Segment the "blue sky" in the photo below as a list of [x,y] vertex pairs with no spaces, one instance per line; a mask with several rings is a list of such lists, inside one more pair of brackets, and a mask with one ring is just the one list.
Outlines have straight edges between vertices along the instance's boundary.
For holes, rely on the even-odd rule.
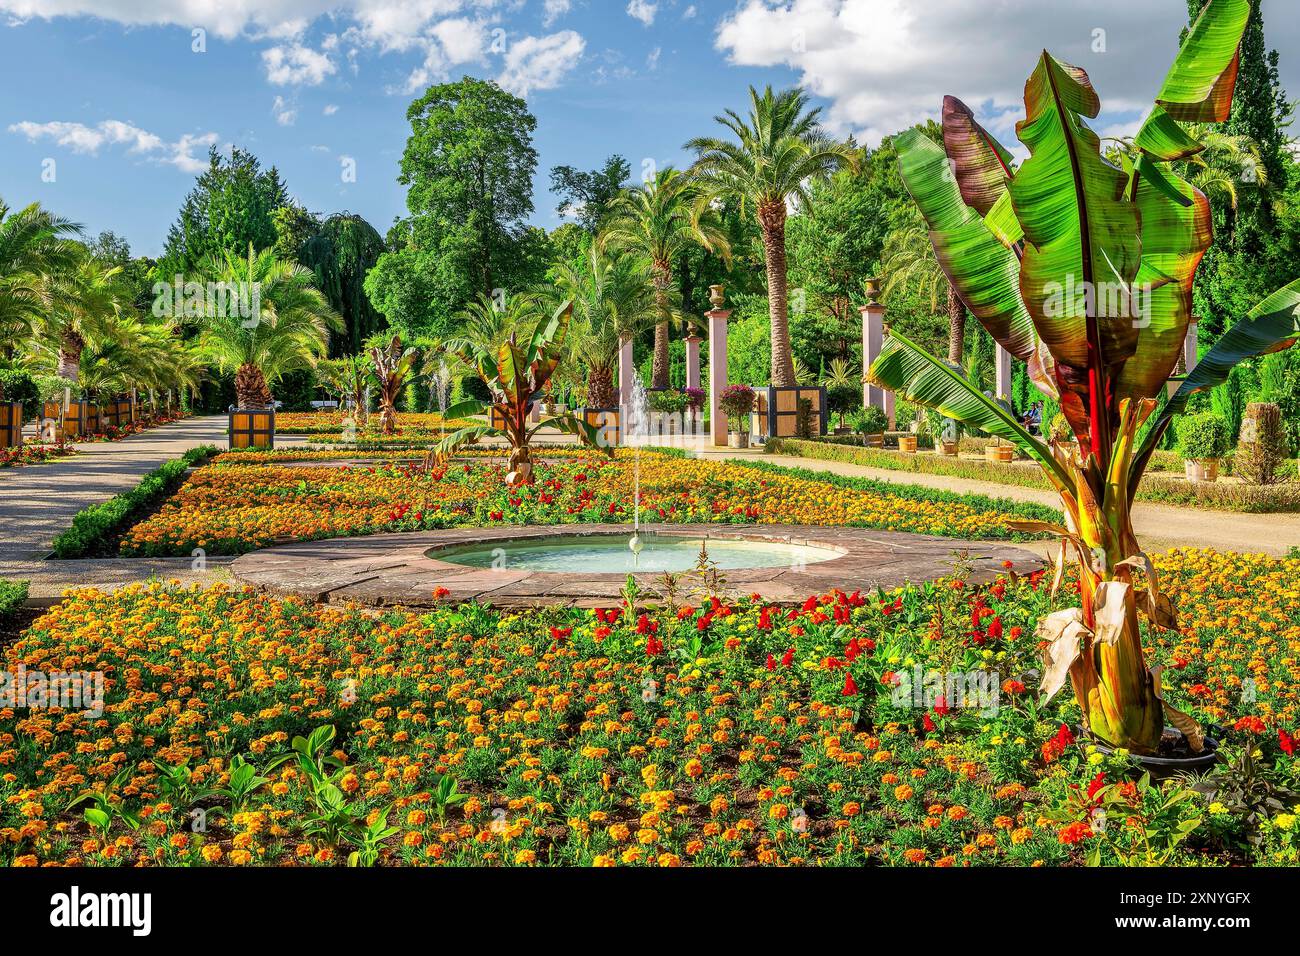
[[[805,84],[825,108],[832,131],[876,142],[880,136],[936,113],[943,92],[961,94],[1011,146],[1023,82],[1042,46],[1088,69],[1109,108],[1097,126],[1118,133],[1139,120],[1176,48],[1185,0],[1094,0],[1085,9],[1070,0],[1005,0],[994,8],[968,0],[909,0],[383,0],[0,0],[0,58],[8,81],[0,85],[0,195],[13,206],[37,200],[97,231],[110,228],[129,239],[136,254],[156,255],[209,145],[245,147],[280,169],[292,193],[314,212],[359,212],[383,232],[405,208],[396,168],[407,133],[405,106],[425,85],[464,74],[494,78],[525,97],[538,120],[535,144],[540,154],[534,222],[550,228],[558,224],[546,174],[554,164],[596,167],[612,152],[625,155],[639,177],[643,162],[683,163],[682,142],[709,130],[719,109],[743,105],[747,84]],[[1288,53],[1300,49],[1300,29],[1279,0],[1264,0],[1269,42],[1283,52],[1283,77],[1293,95],[1300,92],[1300,79]],[[355,183],[341,176],[345,159],[355,160]],[[204,52],[195,52],[194,29],[202,29]]]

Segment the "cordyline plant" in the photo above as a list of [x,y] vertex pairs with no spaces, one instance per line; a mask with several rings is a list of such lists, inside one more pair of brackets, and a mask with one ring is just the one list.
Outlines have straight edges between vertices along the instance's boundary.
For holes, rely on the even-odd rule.
[[1158,417],[1153,414],[1174,370],[1187,332],[1195,271],[1212,238],[1208,199],[1169,168],[1203,149],[1181,123],[1220,123],[1229,116],[1249,0],[1210,0],[1192,27],[1132,147],[1116,166],[1101,154],[1099,137],[1084,121],[1099,114],[1099,100],[1085,72],[1043,53],[1025,88],[1026,116],[1016,130],[1031,156],[1015,170],[1008,152],[974,121],[970,109],[952,96],[943,101],[943,149],[915,129],[898,137],[901,176],[927,222],[937,258],[968,309],[1046,393],[1057,396],[1079,446],[1076,457],[1056,439],[1045,445],[969,381],[895,331],[867,377],[916,403],[1016,444],[1041,465],[1064,502],[1065,527],[1026,522],[1021,528],[1060,536],[1054,589],[1059,586],[1068,556],[1078,568],[1082,607],[1055,613],[1041,623],[1039,634],[1045,645],[1042,690],[1049,699],[1069,678],[1092,735],[1142,755],[1157,752],[1167,719],[1186,735],[1193,751],[1204,747],[1198,724],[1162,701],[1159,674],[1145,663],[1138,612],[1157,627],[1176,628],[1176,615],[1133,531],[1130,504],[1154,449],[1191,395],[1222,383],[1235,363],[1288,347],[1300,336],[1300,280],[1267,297],[1212,347],[1193,372],[1181,380]]
[[600,430],[571,413],[530,421],[532,406],[547,391],[564,355],[564,344],[572,319],[572,302],[564,302],[551,317],[540,318],[527,342],[520,345],[517,333],[512,332],[504,343],[494,349],[482,343],[465,340],[448,342],[446,351],[461,360],[485,383],[492,396],[490,403],[466,399],[446,411],[448,420],[488,415],[488,424],[466,426],[447,436],[434,449],[427,464],[445,460],[463,445],[485,438],[503,438],[510,446],[508,484],[515,486],[530,483],[532,474],[531,441],[538,431],[549,426],[576,435],[585,445],[604,446],[611,453],[608,443],[600,442]]

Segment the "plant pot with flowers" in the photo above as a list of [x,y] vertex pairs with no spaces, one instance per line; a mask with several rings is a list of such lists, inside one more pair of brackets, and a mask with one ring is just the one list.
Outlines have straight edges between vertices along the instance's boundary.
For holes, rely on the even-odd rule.
[[1220,460],[1229,448],[1228,428],[1220,417],[1211,412],[1188,417],[1178,422],[1176,427],[1178,451],[1183,455],[1187,481],[1194,483],[1212,483],[1217,480]]
[[[1015,126],[1029,157],[1017,165],[958,98],[944,98],[942,146],[915,128],[895,137],[902,180],[926,221],[936,257],[961,301],[997,342],[1022,363],[1038,390],[1058,400],[1079,445],[1078,457],[1029,433],[1016,417],[964,377],[893,329],[868,375],[873,383],[1015,445],[1038,463],[1060,496],[1064,521],[1009,522],[1017,530],[1053,534],[1060,542],[1050,594],[1058,594],[1068,565],[1081,604],[1045,616],[1036,630],[1043,657],[1039,704],[1046,705],[1068,682],[1091,738],[1141,756],[1177,758],[1177,730],[1194,756],[1212,748],[1205,727],[1167,698],[1160,671],[1147,665],[1143,637],[1178,628],[1177,610],[1133,528],[1132,501],[1154,453],[1193,395],[1224,384],[1235,364],[1300,342],[1300,278],[1267,296],[1219,338],[1158,411],[1190,324],[1195,271],[1212,238],[1213,222],[1207,197],[1180,176],[1181,164],[1203,148],[1196,135],[1207,123],[1223,123],[1230,116],[1241,41],[1252,8],[1248,0],[1208,0],[1193,23],[1147,118],[1115,164],[1102,155],[1100,139],[1087,123],[1101,112],[1100,100],[1085,72],[1043,52],[1025,88],[1026,118]],[[1142,303],[1143,322],[1102,296],[1060,298],[1059,290],[1073,284],[1095,289],[1102,282],[1126,291],[1155,273],[1167,278]],[[1216,443],[1207,441],[1195,454],[1216,453]]]
[[719,399],[722,412],[726,415],[732,427],[728,435],[728,446],[732,448],[745,448],[749,446],[748,418],[755,404],[755,392],[750,386],[741,384],[726,386]]

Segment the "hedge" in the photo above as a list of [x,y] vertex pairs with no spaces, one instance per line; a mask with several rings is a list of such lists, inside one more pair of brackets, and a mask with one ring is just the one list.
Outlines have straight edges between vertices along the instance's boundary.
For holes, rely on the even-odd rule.
[[27,581],[10,581],[0,580],[0,626],[7,624],[24,604],[28,597],[29,586]]
[[54,556],[60,559],[76,559],[111,554],[109,543],[112,538],[177,489],[184,480],[189,469],[205,463],[220,451],[216,446],[208,445],[189,450],[179,459],[171,460],[144,476],[135,487],[102,503],[89,506],[75,516],[69,528],[57,536],[53,543]]

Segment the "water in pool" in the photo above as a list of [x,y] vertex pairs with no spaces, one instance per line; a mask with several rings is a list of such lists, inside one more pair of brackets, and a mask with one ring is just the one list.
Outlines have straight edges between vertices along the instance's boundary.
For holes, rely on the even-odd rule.
[[[569,572],[602,573],[679,573],[697,567],[702,541],[700,537],[643,534],[641,554],[635,556],[629,547],[630,535],[606,535],[563,535],[524,540],[481,543],[430,550],[429,555],[437,560],[469,567],[560,573]],[[721,569],[759,569],[819,563],[841,557],[843,553],[829,548],[754,540],[710,538],[706,542],[709,559]]]

